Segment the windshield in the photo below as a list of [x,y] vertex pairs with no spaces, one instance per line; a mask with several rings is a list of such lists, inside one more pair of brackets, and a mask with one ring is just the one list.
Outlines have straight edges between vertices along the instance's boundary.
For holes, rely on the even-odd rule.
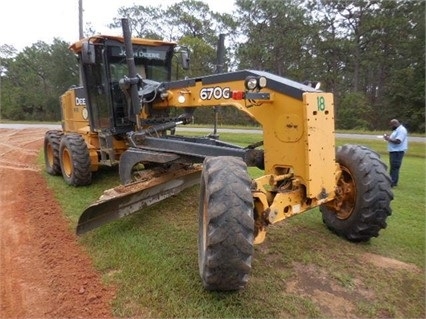
[[[172,48],[167,46],[154,47],[138,46],[133,46],[134,54],[134,59],[136,67],[136,71],[142,78],[162,82],[170,80],[170,69]],[[109,72],[110,70],[111,81],[118,81],[125,76],[129,75],[124,47],[120,46],[109,46],[108,50]]]

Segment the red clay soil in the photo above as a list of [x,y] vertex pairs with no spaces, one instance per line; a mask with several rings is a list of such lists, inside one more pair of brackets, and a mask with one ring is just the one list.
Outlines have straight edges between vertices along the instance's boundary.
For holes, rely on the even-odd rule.
[[114,297],[114,289],[102,284],[100,276],[93,267],[90,257],[79,244],[52,193],[48,188],[36,160],[42,147],[45,129],[36,129],[19,130],[0,129],[0,279],[0,318],[112,318],[111,303]]

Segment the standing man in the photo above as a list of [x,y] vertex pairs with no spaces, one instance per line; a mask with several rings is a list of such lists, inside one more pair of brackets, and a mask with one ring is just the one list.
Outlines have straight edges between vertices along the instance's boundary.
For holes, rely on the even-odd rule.
[[402,162],[403,157],[408,148],[408,144],[407,131],[405,127],[396,119],[392,119],[390,122],[390,126],[393,131],[390,135],[384,134],[384,138],[388,143],[389,158],[390,168],[391,186],[393,187],[397,186],[399,177],[399,172]]

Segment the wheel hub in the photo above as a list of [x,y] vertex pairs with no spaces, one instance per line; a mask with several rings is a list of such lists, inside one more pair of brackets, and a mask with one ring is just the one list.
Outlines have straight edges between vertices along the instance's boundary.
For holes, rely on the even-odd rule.
[[343,220],[349,218],[354,210],[356,195],[356,189],[354,180],[352,175],[348,169],[344,167],[341,167],[342,172],[340,177],[337,183],[336,197],[328,206],[333,209],[336,213],[338,218]]

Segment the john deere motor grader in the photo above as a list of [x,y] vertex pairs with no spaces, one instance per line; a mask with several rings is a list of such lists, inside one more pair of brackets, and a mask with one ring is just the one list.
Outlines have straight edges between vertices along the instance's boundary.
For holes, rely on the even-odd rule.
[[[393,198],[386,167],[375,152],[362,146],[346,145],[335,148],[333,96],[313,87],[265,72],[245,70],[171,81],[172,65],[176,44],[162,41],[131,38],[127,20],[122,19],[123,37],[99,35],[76,42],[69,48],[78,56],[82,72],[83,86],[71,88],[61,97],[62,111],[62,130],[46,131],[44,146],[46,169],[49,174],[62,174],[68,184],[78,186],[90,184],[92,175],[101,165],[113,166],[118,164],[121,185],[106,191],[100,199],[85,210],[78,221],[77,233],[82,234],[103,224],[136,212],[196,184],[200,184],[198,253],[199,271],[204,287],[209,290],[237,290],[245,287],[250,273],[254,245],[264,241],[267,226],[319,206],[324,223],[330,230],[351,241],[365,241],[378,236],[380,230],[386,227],[386,219],[391,213],[390,203]],[[262,142],[242,147],[223,142],[215,137],[189,137],[176,134],[175,127],[191,122],[197,107],[233,106],[259,123],[263,130]],[[263,169],[264,175],[255,179],[250,178],[246,168],[251,166]],[[170,116],[172,109],[181,111],[179,116]],[[187,56],[183,54],[184,65]]]

